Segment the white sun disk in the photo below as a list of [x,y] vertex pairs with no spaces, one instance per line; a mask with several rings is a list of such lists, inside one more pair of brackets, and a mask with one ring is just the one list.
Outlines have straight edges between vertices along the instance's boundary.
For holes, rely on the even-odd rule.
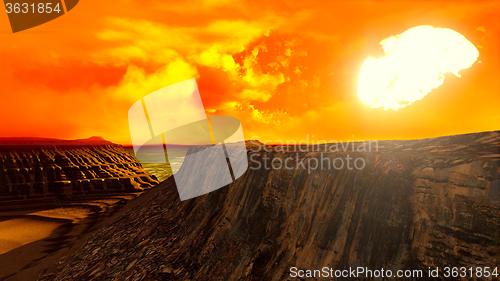
[[460,77],[459,72],[472,66],[480,55],[477,48],[461,34],[449,28],[440,28],[424,25],[411,28],[400,34],[388,37],[380,42],[385,55],[377,58],[373,57],[366,58],[361,67],[359,74],[357,88],[359,100],[370,107],[397,110],[405,107],[423,98],[432,91],[443,84],[446,74],[450,73]]

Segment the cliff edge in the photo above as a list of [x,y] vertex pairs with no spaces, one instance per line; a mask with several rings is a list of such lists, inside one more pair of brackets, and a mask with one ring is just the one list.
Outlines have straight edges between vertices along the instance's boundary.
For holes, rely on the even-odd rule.
[[[40,280],[105,280],[117,278],[131,280],[288,280],[290,267],[307,268],[362,266],[373,268],[408,269],[436,266],[497,266],[500,258],[500,132],[481,133],[411,141],[379,141],[376,150],[348,152],[353,157],[361,157],[367,161],[363,169],[275,169],[257,168],[251,163],[248,171],[231,185],[204,196],[180,202],[172,178],[163,183],[160,188],[145,193],[108,220],[106,224],[79,245]],[[319,150],[307,151],[258,145],[249,150],[249,159],[259,161],[265,158],[286,159],[290,156],[299,159],[316,159],[345,157],[347,152],[332,152],[323,147]]]

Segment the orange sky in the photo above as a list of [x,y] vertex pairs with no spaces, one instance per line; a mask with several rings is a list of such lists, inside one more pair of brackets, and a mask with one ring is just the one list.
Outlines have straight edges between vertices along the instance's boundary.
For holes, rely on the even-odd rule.
[[[98,135],[119,143],[129,143],[127,116],[128,109],[138,98],[170,83],[196,76],[204,104],[210,113],[233,115],[242,121],[246,138],[277,142],[296,140],[408,139],[500,129],[500,1],[441,1],[438,5],[432,1],[342,1],[252,1],[196,0],[179,3],[167,1],[137,0],[109,1],[85,0],[63,17],[32,29],[12,34],[5,11],[0,12],[0,79],[2,103],[0,114],[0,136],[37,136],[63,138],[81,138]],[[480,52],[479,63],[462,72],[462,78],[447,77],[445,84],[420,101],[398,111],[371,109],[360,103],[356,95],[356,81],[361,62],[369,55],[380,54],[379,41],[391,35],[400,33],[410,27],[424,24],[451,28],[459,32],[476,45]]]

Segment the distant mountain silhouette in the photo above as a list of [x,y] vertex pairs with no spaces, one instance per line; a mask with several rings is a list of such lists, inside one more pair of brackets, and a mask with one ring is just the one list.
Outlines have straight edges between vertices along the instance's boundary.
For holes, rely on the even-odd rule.
[[106,145],[113,144],[112,142],[108,141],[101,137],[97,136],[92,136],[92,137],[85,139],[66,140],[60,139],[51,138],[35,137],[0,137],[0,146],[32,146],[30,145],[39,146],[54,146],[75,145],[79,146],[82,145]]

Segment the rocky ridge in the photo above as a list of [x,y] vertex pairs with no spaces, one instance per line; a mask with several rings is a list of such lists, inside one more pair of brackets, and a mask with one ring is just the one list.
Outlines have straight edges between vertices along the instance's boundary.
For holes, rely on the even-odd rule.
[[230,185],[207,195],[181,202],[178,198],[172,178],[136,199],[107,221],[105,225],[79,244],[50,271],[41,276],[41,280],[289,280],[289,267],[308,268],[362,266],[373,268],[426,268],[430,266],[499,266],[500,255],[500,132],[481,133],[412,141],[379,141],[376,150],[348,152],[315,151],[279,150],[253,143],[249,145],[249,159],[262,159],[266,157],[310,159],[345,157],[347,153],[366,159],[366,166],[360,170],[334,169],[256,169],[252,167],[240,178]]
[[0,139],[0,200],[30,199],[51,196],[69,196],[92,193],[130,191],[138,191],[155,186],[158,182],[156,178],[146,173],[140,163],[123,147],[95,137],[85,140],[66,141],[62,140],[40,139]]

